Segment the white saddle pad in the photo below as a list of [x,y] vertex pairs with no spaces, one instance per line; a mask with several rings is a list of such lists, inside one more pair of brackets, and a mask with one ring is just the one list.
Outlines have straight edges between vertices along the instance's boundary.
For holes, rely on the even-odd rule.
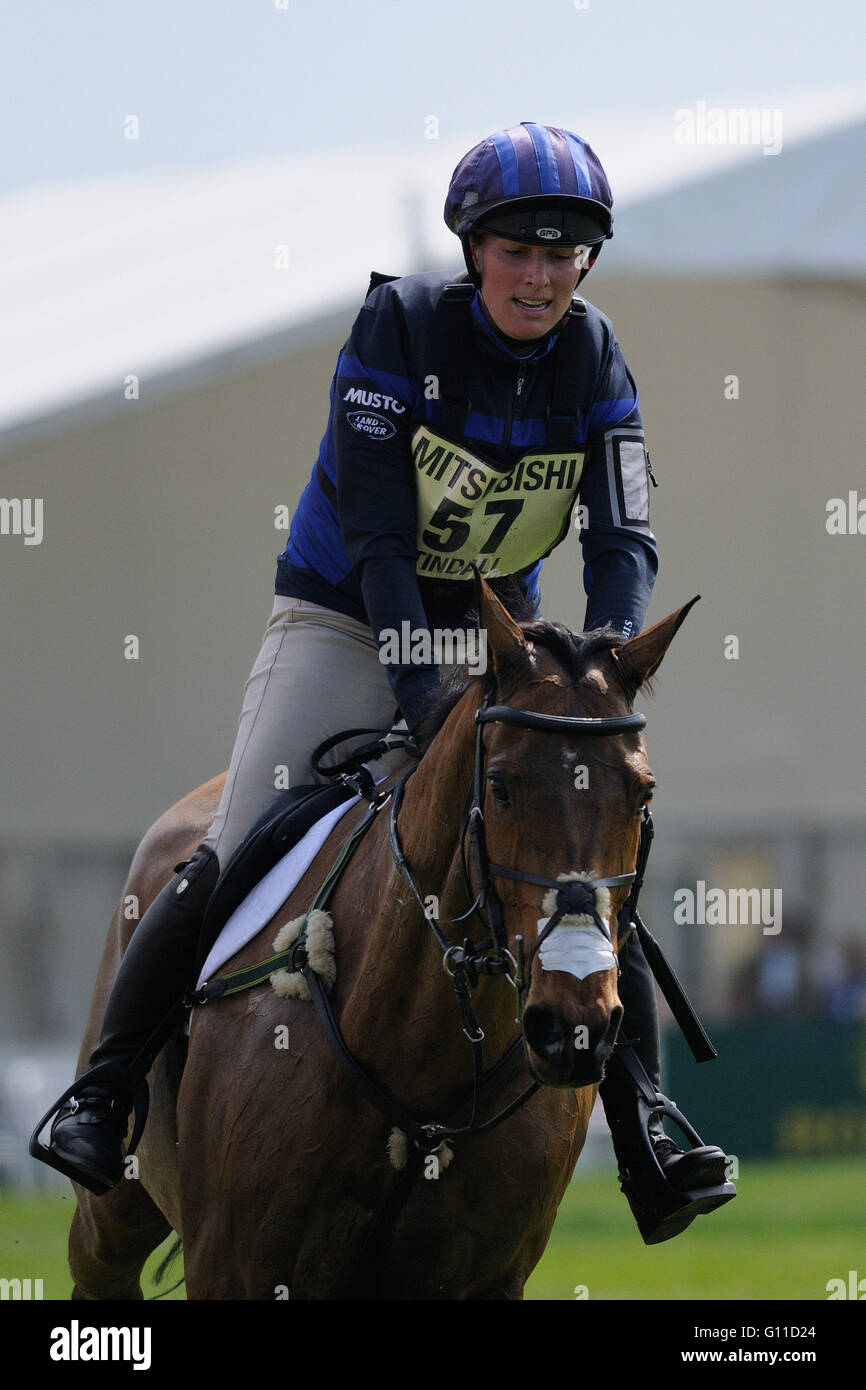
[[312,862],[335,825],[362,798],[355,796],[328,813],[313,825],[303,838],[259,881],[227,921],[211,949],[198,979],[197,988],[216,975],[225,963],[255,936],[284,903]]

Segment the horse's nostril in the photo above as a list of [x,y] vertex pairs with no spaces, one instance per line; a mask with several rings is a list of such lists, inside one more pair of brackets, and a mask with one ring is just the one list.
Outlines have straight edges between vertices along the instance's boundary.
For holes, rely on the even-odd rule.
[[543,1005],[532,1005],[526,1011],[524,1018],[524,1033],[531,1048],[539,1056],[553,1057],[560,1056],[570,1041],[568,1031],[563,1019],[555,1010]]

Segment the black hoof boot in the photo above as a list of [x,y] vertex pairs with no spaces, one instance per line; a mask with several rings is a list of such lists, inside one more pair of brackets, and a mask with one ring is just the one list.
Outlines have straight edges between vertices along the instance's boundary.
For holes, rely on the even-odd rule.
[[[204,912],[220,872],[216,854],[202,843],[157,896],[140,921],[125,952],[107,1004],[99,1043],[91,1057],[91,1067],[68,1088],[36,1127],[30,1141],[30,1154],[100,1196],[111,1190],[123,1175],[124,1159],[135,1151],[147,1117],[148,1093],[145,1077],[160,1049],[182,1021],[185,990],[194,971],[194,961]],[[123,1148],[130,1112],[135,1111],[135,1127],[125,1155]],[[53,1119],[48,1145],[40,1141],[40,1132]]]

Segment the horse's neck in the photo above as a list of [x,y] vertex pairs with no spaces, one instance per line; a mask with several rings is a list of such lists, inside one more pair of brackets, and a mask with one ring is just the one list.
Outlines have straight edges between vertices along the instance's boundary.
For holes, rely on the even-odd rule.
[[[440,1077],[465,1077],[468,1049],[460,1024],[454,990],[442,968],[443,950],[409,885],[394,863],[387,834],[383,836],[371,867],[370,888],[375,881],[375,907],[368,922],[360,987],[348,1003],[347,1024],[363,1035],[374,1017],[377,1032],[391,1032],[405,1040],[406,1053],[392,1064],[420,1081],[418,1069],[425,1071],[428,1056],[432,1062],[431,1085]],[[454,926],[452,921],[471,905],[461,871],[460,834],[467,792],[472,785],[475,734],[474,713],[478,701],[470,696],[462,700],[408,781],[398,819],[399,840],[418,893],[438,918],[443,934],[459,946],[467,934],[479,939],[484,933],[476,917]],[[490,1066],[517,1037],[513,990],[503,977],[483,977],[473,993],[473,1003],[490,1044],[485,1043],[485,1059]]]
[[477,704],[468,694],[461,701],[408,781],[400,820],[403,849],[410,866],[424,882],[416,884],[421,895],[437,897],[443,917],[447,909],[457,914],[469,906],[460,866],[460,838],[467,793],[472,785],[474,766],[475,730],[473,712]]

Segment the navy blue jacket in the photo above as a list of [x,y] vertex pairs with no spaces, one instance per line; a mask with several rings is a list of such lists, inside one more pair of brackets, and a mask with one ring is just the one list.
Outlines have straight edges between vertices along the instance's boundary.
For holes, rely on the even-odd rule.
[[[276,593],[308,599],[368,623],[376,637],[408,620],[412,629],[463,627],[474,596],[468,564],[473,560],[505,600],[514,585],[538,609],[538,577],[543,557],[569,533],[577,503],[587,602],[584,630],[610,624],[629,636],[641,630],[657,571],[657,548],[649,527],[648,468],[636,387],[606,316],[588,303],[574,397],[573,448],[554,454],[548,449],[545,411],[551,400],[558,327],[539,341],[531,355],[517,356],[485,317],[477,293],[466,311],[472,337],[465,394],[470,406],[460,440],[439,435],[438,371],[443,358],[441,292],[450,277],[431,271],[379,285],[367,299],[340,354],[331,387],[329,419],[316,464],[292,519],[289,541],[277,564]],[[435,668],[390,664],[385,667],[397,701],[411,727],[418,722],[440,675]]]

